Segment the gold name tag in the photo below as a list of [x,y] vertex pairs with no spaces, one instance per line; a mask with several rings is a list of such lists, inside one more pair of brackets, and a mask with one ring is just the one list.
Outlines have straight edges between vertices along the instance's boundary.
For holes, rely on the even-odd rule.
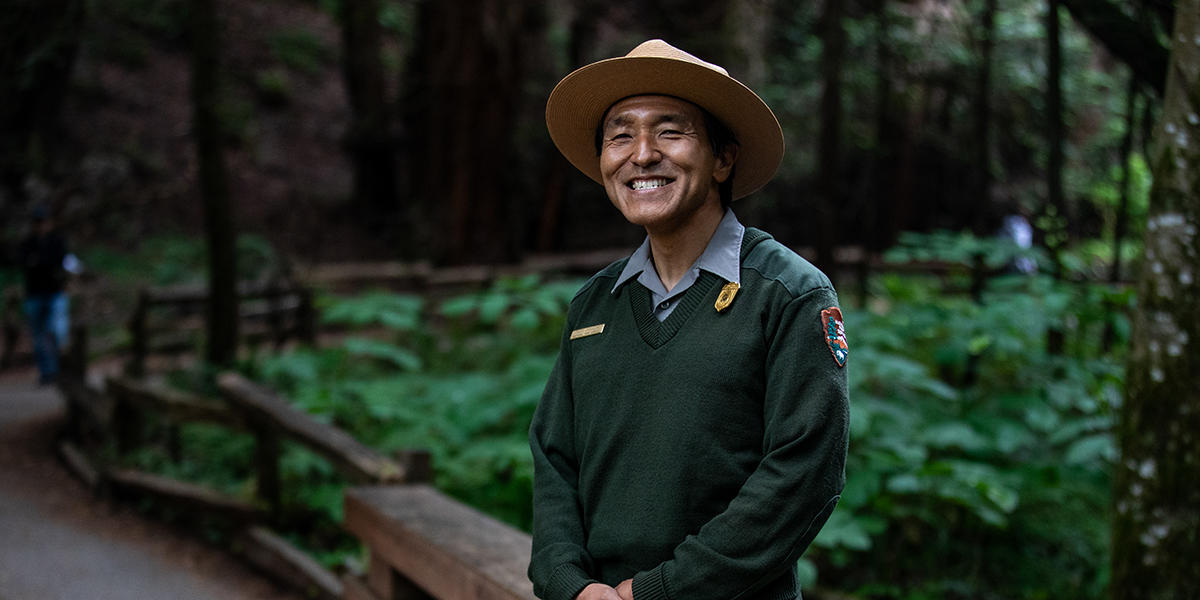
[[571,331],[570,339],[573,340],[602,333],[605,327],[605,324],[599,324]]

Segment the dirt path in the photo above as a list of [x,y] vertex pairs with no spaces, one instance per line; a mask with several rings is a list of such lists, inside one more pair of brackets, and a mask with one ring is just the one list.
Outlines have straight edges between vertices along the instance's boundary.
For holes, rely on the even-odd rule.
[[63,415],[63,403],[54,388],[35,386],[33,372],[0,373],[0,600],[154,600],[158,599],[299,600],[299,596],[288,593],[237,562],[234,558],[162,523],[148,520],[129,508],[98,501],[78,482],[70,476],[54,457],[53,443]]

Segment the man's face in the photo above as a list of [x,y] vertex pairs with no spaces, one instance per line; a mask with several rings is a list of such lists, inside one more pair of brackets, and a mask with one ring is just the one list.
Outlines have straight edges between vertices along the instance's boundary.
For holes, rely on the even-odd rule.
[[644,227],[651,233],[673,233],[685,228],[701,210],[720,209],[718,184],[730,176],[734,156],[730,150],[719,157],[713,155],[701,110],[690,102],[667,96],[635,96],[619,101],[610,108],[603,123],[600,159],[600,168],[605,188],[611,201],[631,223]]

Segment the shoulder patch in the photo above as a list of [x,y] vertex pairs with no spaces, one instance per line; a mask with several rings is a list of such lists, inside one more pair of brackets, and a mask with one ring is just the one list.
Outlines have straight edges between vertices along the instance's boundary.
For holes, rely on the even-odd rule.
[[821,313],[822,327],[826,340],[835,361],[839,367],[844,367],[848,358],[848,347],[842,313],[837,306],[824,309]]

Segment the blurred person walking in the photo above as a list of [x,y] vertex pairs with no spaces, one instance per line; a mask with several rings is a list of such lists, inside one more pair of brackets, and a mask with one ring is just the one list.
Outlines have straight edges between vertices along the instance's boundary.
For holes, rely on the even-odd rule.
[[69,329],[69,300],[66,289],[68,271],[77,271],[77,260],[68,250],[66,239],[58,229],[48,206],[39,204],[32,210],[30,232],[20,243],[18,251],[19,265],[23,272],[25,292],[24,311],[29,323],[35,359],[39,373],[39,384],[50,384],[56,380],[59,370],[59,353],[67,345]]

